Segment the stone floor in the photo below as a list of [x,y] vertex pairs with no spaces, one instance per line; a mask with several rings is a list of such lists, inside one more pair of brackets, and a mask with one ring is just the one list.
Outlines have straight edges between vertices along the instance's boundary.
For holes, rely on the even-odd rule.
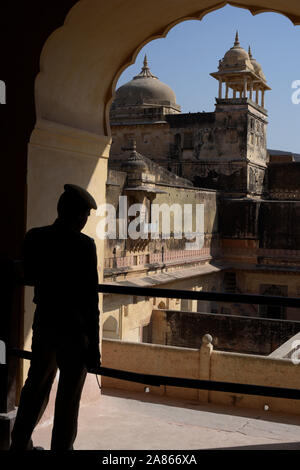
[[[269,411],[259,410],[247,410],[183,401],[146,394],[131,393],[114,390],[105,390],[97,401],[81,406],[77,439],[75,443],[75,449],[82,450],[139,450],[226,449],[272,449],[281,450],[300,449],[300,416],[274,414]],[[34,433],[34,444],[49,449],[52,422],[48,421],[37,427]]]

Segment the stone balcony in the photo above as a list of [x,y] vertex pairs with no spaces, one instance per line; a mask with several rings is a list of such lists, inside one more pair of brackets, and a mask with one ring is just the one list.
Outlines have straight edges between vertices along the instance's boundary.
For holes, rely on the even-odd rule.
[[[191,400],[179,400],[175,398],[165,397],[120,390],[104,389],[99,399],[81,406],[77,439],[75,443],[75,450],[188,450],[217,449],[254,449],[265,450],[300,449],[300,418],[292,415],[272,412],[263,409],[259,410],[239,409],[231,407],[207,403],[201,403]],[[51,434],[52,423],[50,419],[36,428],[33,436],[34,444],[49,449]]]
[[[239,394],[182,388],[171,386],[151,386],[102,376],[102,389],[101,394],[94,374],[89,374],[84,390],[79,417],[79,426],[75,449],[80,450],[168,450],[232,449],[300,449],[300,415],[299,400]],[[293,364],[290,359],[269,357],[214,351],[211,335],[204,335],[200,350],[149,344],[123,342],[115,340],[102,340],[103,366],[125,370],[180,377],[188,377],[276,386],[284,386],[299,389],[299,380],[298,366]],[[49,449],[51,435],[55,390],[58,381],[55,380],[48,407],[42,420],[34,432],[34,444]]]

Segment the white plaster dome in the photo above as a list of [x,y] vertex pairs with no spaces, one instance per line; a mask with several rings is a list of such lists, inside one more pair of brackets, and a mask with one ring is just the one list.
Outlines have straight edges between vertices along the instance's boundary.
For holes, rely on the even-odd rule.
[[116,91],[116,96],[113,104],[113,108],[147,105],[154,106],[156,105],[161,106],[174,107],[179,108],[176,104],[176,97],[174,91],[169,86],[162,82],[150,72],[148,65],[146,56],[145,55],[144,64],[141,73],[134,77],[133,79],[122,86]]

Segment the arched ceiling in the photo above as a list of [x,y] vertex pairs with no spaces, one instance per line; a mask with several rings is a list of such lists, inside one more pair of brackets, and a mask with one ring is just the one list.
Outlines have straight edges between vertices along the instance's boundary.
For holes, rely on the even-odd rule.
[[239,0],[239,2],[216,2],[216,0],[107,0],[80,0],[70,11],[63,26],[57,30],[48,38],[41,55],[40,72],[36,81],[36,103],[38,119],[44,119],[98,134],[109,135],[108,115],[109,107],[118,78],[125,68],[134,62],[139,51],[147,42],[160,37],[164,37],[173,26],[186,19],[201,19],[208,13],[228,4],[250,10],[253,15],[268,11],[281,13],[288,17],[295,25],[300,25],[300,0]]

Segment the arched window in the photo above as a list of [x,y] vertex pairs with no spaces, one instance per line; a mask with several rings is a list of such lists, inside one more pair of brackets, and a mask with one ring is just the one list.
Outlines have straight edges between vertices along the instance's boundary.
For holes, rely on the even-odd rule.
[[103,325],[103,336],[104,338],[117,339],[119,338],[119,330],[118,323],[116,319],[116,318],[111,315],[106,319],[106,320]]

